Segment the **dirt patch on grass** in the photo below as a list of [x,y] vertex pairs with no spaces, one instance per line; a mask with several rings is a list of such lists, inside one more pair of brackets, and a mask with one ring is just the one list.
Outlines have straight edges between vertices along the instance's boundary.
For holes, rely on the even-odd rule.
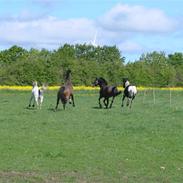
[[85,183],[87,182],[85,178],[82,177],[80,173],[74,171],[72,172],[62,172],[46,173],[28,172],[7,171],[0,171],[0,183],[2,182],[11,183],[23,183],[27,182],[32,183],[61,183],[70,182]]
[[40,175],[33,172],[21,172],[11,171],[7,171],[5,172],[1,171],[0,174],[0,182],[4,182],[9,183],[9,182],[14,183],[18,182],[21,183],[25,182],[36,183],[44,183],[44,182],[46,183],[46,181],[40,177]]

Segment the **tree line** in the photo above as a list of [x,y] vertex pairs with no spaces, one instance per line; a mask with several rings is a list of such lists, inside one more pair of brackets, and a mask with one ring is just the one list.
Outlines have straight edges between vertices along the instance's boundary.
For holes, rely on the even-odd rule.
[[138,60],[126,63],[125,58],[116,46],[98,46],[96,47],[92,45],[80,44],[72,45],[66,44],[55,50],[51,51],[44,49],[40,50],[34,49],[27,50],[14,44],[10,49],[0,51],[0,85],[31,85],[32,81],[36,80],[40,83],[46,83],[50,85],[61,85],[64,81],[64,74],[67,69],[71,69],[72,73],[72,81],[74,85],[83,85],[90,86],[95,78],[100,76],[105,78],[109,83],[117,85],[122,85],[122,78],[127,76],[132,83],[141,86],[183,86],[183,53],[177,52],[167,55],[163,52],[157,52],[155,51],[150,53],[142,54]]

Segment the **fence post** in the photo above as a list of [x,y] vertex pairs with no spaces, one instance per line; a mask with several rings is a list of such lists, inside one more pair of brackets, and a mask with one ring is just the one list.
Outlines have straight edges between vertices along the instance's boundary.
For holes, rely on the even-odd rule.
[[153,101],[155,105],[155,99],[156,101],[155,96],[155,88],[153,88]]
[[147,90],[144,90],[143,101],[143,105],[145,103],[146,91]]
[[172,102],[172,92],[170,87],[169,92],[169,102],[171,108]]

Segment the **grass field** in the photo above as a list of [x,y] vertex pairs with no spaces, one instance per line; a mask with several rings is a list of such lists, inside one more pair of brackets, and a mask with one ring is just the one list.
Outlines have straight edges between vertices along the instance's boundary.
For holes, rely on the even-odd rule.
[[56,91],[48,91],[45,95],[45,101],[41,110],[27,109],[30,93],[26,91],[10,91],[2,90],[0,93],[0,182],[22,183],[27,182],[41,183],[72,182],[95,182],[110,183],[114,182],[135,183],[183,183],[183,91],[172,91],[172,98],[170,107],[169,95],[169,91],[156,91],[156,103],[153,105],[153,96],[152,91],[138,93],[131,110],[127,108],[121,108],[121,95],[116,98],[112,109],[98,109],[98,91],[76,91],[75,98],[76,107],[74,108],[69,104],[63,112],[61,104],[57,112],[53,111],[56,101]]

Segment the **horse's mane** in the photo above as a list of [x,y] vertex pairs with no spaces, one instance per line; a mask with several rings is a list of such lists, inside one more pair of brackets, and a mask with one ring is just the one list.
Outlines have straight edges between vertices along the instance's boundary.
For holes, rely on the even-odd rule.
[[99,80],[100,80],[106,85],[108,85],[107,81],[102,77],[100,77]]
[[123,78],[123,82],[124,84],[127,80],[128,82],[128,78]]
[[128,79],[129,78],[123,78],[123,85],[124,89],[126,86],[126,83],[127,81],[129,86],[130,84],[130,83]]

